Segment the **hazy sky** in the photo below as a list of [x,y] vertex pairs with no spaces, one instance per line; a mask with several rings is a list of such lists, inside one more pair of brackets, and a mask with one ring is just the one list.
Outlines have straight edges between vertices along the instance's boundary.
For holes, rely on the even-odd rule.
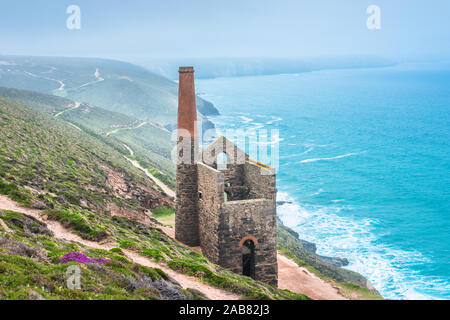
[[[184,57],[290,57],[368,54],[389,57],[402,57],[428,55],[450,57],[450,0],[294,0],[290,1],[280,0],[132,0],[126,1],[106,0],[42,0],[38,1],[20,0],[10,1],[0,0],[0,54],[82,56],[112,58],[127,60],[157,57],[177,58]],[[69,5],[78,5],[81,9],[81,30],[69,30],[66,26],[67,15],[66,10]],[[369,30],[366,25],[367,16],[366,10],[369,5],[378,5],[381,10],[381,30]]]

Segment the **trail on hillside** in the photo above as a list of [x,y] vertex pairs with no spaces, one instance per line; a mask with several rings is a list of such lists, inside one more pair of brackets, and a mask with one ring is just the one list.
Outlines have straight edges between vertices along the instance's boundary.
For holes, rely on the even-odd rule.
[[[28,215],[38,220],[46,225],[48,229],[54,233],[54,237],[61,240],[76,242],[91,248],[109,250],[119,245],[115,242],[103,243],[102,244],[84,239],[64,228],[59,222],[45,219],[45,216],[42,211],[38,210],[21,207],[6,196],[0,194],[0,209],[13,211]],[[141,265],[160,269],[178,282],[184,288],[190,288],[197,289],[211,299],[216,300],[236,300],[241,299],[239,295],[202,283],[198,279],[176,272],[164,265],[156,263],[129,250],[123,250],[126,256],[135,263]]]
[[[31,77],[45,79],[45,80],[54,81],[59,83],[60,87],[52,91],[62,91],[65,89],[65,85],[63,81],[56,79],[51,78],[38,75],[31,73],[32,72],[23,71],[25,74]],[[46,72],[42,72],[43,74],[48,73],[50,73],[53,69],[50,69],[52,70]],[[55,68],[54,68],[55,71],[57,69]]]
[[[140,165],[137,161],[124,156],[133,166],[141,170],[142,171],[152,180],[170,197],[176,198],[175,197],[176,195],[174,191],[172,190],[161,181],[155,177],[146,169]],[[135,153],[133,152],[132,156]]]
[[311,298],[317,300],[346,300],[332,284],[318,277],[306,269],[299,266],[293,261],[282,255],[278,254],[278,287],[281,289],[287,289],[293,292],[298,293],[305,294]]
[[84,84],[78,87],[78,88],[82,88],[88,86],[101,82],[105,81],[105,79],[100,76],[99,68],[96,68],[96,72],[95,70],[94,75],[96,79],[95,81],[92,81]]
[[82,131],[82,129],[72,123],[68,122],[67,123],[76,129],[80,131]]
[[75,105],[73,107],[65,109],[64,110],[60,112],[55,115],[55,118],[57,118],[61,115],[67,112],[77,109],[81,106],[81,103],[79,102],[75,102]]
[[112,134],[114,134],[120,131],[127,130],[134,130],[140,128],[145,125],[147,124],[151,124],[148,122],[143,122],[138,125],[133,127],[123,127],[115,129],[114,130],[107,133],[105,134],[108,136]]
[[123,144],[126,149],[127,149],[131,156],[134,156],[134,152],[128,145],[124,144]]

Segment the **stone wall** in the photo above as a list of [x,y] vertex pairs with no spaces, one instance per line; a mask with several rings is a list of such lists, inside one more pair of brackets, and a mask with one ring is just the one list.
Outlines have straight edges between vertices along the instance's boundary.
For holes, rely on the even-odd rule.
[[245,165],[245,184],[250,187],[250,193],[249,198],[252,199],[262,198],[269,199],[276,203],[276,178],[275,171],[273,168],[261,165],[257,163],[253,163],[248,161]]
[[197,164],[195,163],[198,145],[198,138],[179,138],[177,145],[177,161],[176,184],[176,203],[175,208],[176,212],[175,219],[175,238],[179,241],[190,246],[197,246],[200,244],[199,233],[199,227],[197,201],[198,195]]
[[219,239],[218,235],[219,229],[220,204],[224,202],[224,187],[223,174],[217,170],[203,164],[199,162],[198,167],[198,189],[200,197],[198,201],[199,219],[199,223],[200,245],[207,259],[215,263],[219,263]]
[[216,161],[219,154],[224,153],[227,155],[228,163],[236,165],[243,165],[248,157],[245,152],[240,149],[227,139],[225,137],[221,136],[205,148],[201,153],[201,161],[206,164],[210,166],[214,166]]
[[[242,245],[246,239],[252,240],[255,245],[255,279],[277,286],[276,218],[276,176],[272,168],[248,159],[248,156],[222,136],[211,145],[201,152],[201,159],[205,160],[206,154],[212,164],[199,162],[195,164],[178,163],[177,168],[176,231],[176,239],[190,246],[196,246],[200,245],[205,255],[210,261],[239,274],[243,274],[243,253]],[[230,161],[226,170],[215,170],[214,165],[217,158],[216,150],[225,151]],[[244,163],[233,163],[237,158],[244,159]],[[225,190],[230,198],[225,201]],[[178,146],[182,145],[179,140]]]
[[244,173],[244,165],[237,165],[229,164],[226,170],[219,170],[224,173],[225,185],[225,187],[232,186],[243,186],[245,182],[244,181],[245,174]]
[[252,200],[246,200],[227,202],[223,204],[223,211],[220,216],[219,237],[219,246],[220,254],[219,265],[229,269],[239,274],[242,274],[242,249],[240,246],[241,242],[244,238],[249,236],[257,240],[255,251],[256,260],[255,271],[255,279],[266,282],[273,285],[277,286],[277,269],[276,232],[276,208],[271,200],[263,199],[254,199]]

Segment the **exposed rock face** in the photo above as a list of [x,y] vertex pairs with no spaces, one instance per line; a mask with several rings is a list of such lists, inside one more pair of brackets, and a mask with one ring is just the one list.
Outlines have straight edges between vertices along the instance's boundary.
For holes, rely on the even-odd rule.
[[197,98],[196,102],[197,104],[197,108],[200,113],[206,116],[214,115],[218,115],[220,114],[219,112],[214,105],[210,102],[205,100],[198,97]]
[[[278,223],[284,230],[288,232],[296,238],[301,246],[312,253],[316,254],[317,250],[317,248],[316,244],[299,238],[299,234],[295,231],[288,227],[283,225],[281,221],[282,220],[277,219]],[[349,264],[348,259],[344,258],[336,257],[330,257],[318,255],[318,257],[319,257],[338,267],[341,267],[346,266]]]
[[318,256],[325,260],[338,267],[343,267],[348,265],[349,263],[348,259],[345,258],[335,257],[319,256],[321,255]]

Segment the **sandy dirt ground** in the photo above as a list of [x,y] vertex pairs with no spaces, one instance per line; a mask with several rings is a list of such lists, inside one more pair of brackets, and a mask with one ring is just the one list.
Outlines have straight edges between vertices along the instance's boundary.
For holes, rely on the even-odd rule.
[[305,294],[311,298],[317,300],[346,300],[343,296],[339,294],[338,290],[329,283],[321,279],[304,268],[300,267],[293,261],[287,258],[282,255],[278,254],[278,284],[280,289],[287,289],[293,292],[298,293]]

